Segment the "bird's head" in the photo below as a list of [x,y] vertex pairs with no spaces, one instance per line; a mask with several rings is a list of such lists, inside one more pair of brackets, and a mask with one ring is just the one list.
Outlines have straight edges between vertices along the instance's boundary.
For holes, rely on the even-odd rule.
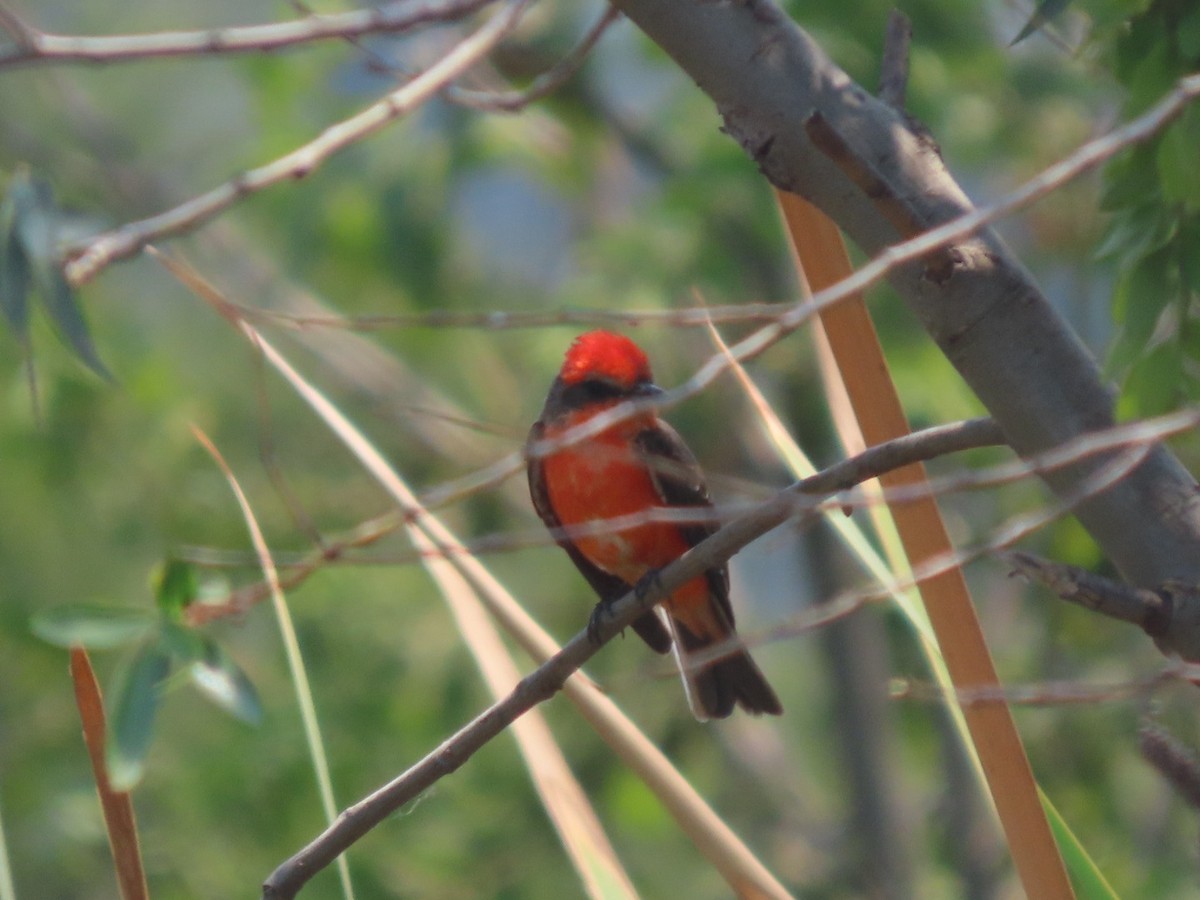
[[652,375],[648,359],[640,347],[627,337],[612,332],[597,330],[578,336],[568,349],[560,374],[565,385],[571,386],[591,381],[605,384],[614,392],[625,394],[633,393],[641,386],[652,383]]
[[547,411],[552,415],[568,411],[608,406],[623,400],[659,395],[663,392],[653,382],[649,362],[644,352],[630,338],[611,332],[599,330],[579,335],[568,349],[559,376],[548,400]]

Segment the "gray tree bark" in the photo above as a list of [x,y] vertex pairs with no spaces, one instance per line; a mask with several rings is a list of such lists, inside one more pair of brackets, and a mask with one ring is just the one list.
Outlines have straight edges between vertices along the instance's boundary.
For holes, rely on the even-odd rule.
[[[870,95],[827,57],[811,38],[768,0],[614,0],[615,4],[690,75],[715,104],[725,128],[776,187],[801,195],[823,211],[868,254],[875,254],[907,236],[902,230],[933,228],[972,210],[970,201],[946,169],[932,142],[917,132],[901,113]],[[1050,305],[1031,276],[992,230],[986,229],[939,255],[942,264],[912,263],[894,270],[889,280],[1000,426],[1015,452],[1028,456],[1114,423],[1113,394],[1086,348]],[[1200,497],[1195,480],[1166,448],[1159,446],[1133,471],[1116,484],[1078,503],[1073,511],[1123,577],[1134,585],[1153,588],[1169,580],[1200,583]],[[805,123],[817,112],[886,186],[895,215],[889,215],[810,139]],[[1162,648],[1194,661],[1200,659],[1200,610],[1194,602],[1178,602],[1157,641]],[[1101,456],[1042,476],[1059,497],[1076,498],[1109,457]]]

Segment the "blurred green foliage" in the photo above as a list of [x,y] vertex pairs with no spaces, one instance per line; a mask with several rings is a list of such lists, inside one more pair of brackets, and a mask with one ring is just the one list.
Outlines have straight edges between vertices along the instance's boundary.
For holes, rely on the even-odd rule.
[[[141,638],[140,650],[96,655],[111,709],[147,767],[135,794],[152,895],[165,898],[241,896],[324,827],[276,628],[265,606],[203,629],[200,644],[181,651],[173,612],[159,623],[144,577],[166,557],[196,560],[202,594],[259,578],[236,502],[187,427],[196,422],[230,460],[282,565],[389,507],[381,492],[232,330],[147,258],[116,265],[76,294],[113,385],[81,366],[79,336],[57,319],[73,350],[48,339],[50,316],[29,317],[41,411],[31,403],[22,331],[0,333],[0,799],[16,883],[23,896],[113,897],[111,869],[61,649],[36,636],[86,605],[90,632]],[[579,76],[520,115],[485,114],[438,101],[335,157],[307,178],[252,197],[193,236],[171,242],[237,303],[288,314],[348,316],[583,308],[623,312],[707,304],[794,300],[795,292],[769,191],[693,86],[626,22],[608,33]],[[292,148],[370,102],[393,83],[351,46],[337,43],[272,55],[0,71],[0,167],[12,192],[22,163],[53,189],[55,208],[118,223],[158,212]],[[951,167],[976,199],[991,199],[1058,159],[1112,119],[1141,111],[1197,60],[1195,4],[1086,2],[1011,48],[1030,12],[999,2],[913,0],[901,6],[914,22],[909,106],[939,140]],[[1130,414],[1152,411],[1189,397],[1197,284],[1196,108],[1160,137],[1000,226],[1098,356],[1112,352]],[[779,723],[695,724],[674,682],[635,639],[615,643],[588,667],[777,874],[806,898],[855,897],[871,889],[836,730],[842,694],[811,634],[756,649],[789,711]],[[397,537],[356,555],[372,565],[331,564],[289,596],[316,694],[339,803],[352,802],[422,757],[488,701],[435,590]],[[384,328],[362,335],[346,329],[263,327],[372,439],[418,489],[465,473],[518,447],[576,325],[533,329]],[[361,843],[349,856],[359,897],[562,897],[579,889],[511,741],[501,739]],[[1038,779],[1122,895],[1172,897],[1191,888],[1196,823],[1136,754],[1137,708],[1118,702],[1018,711]],[[894,800],[905,813],[918,897],[1011,891],[1014,877],[933,704],[901,703],[857,739],[895,734]],[[994,653],[1006,680],[1129,680],[1161,663],[1144,637],[1011,583],[1000,565],[981,561],[970,570]],[[728,892],[650,797],[559,698],[544,711],[643,894],[716,898]],[[725,380],[672,414],[727,501],[751,499],[783,477],[739,392]],[[735,601],[745,634],[761,633],[836,584],[862,579],[838,558],[794,562],[801,542],[786,528],[734,560]],[[979,413],[978,405],[890,290],[878,288],[871,302],[912,421],[925,425]],[[45,0],[22,6],[31,23],[54,32],[103,34],[272,20],[279,6],[261,2],[131,4]],[[498,576],[562,639],[582,629],[593,598],[563,555],[544,546],[485,557]],[[808,338],[799,334],[754,363],[750,371],[817,460],[836,459]],[[873,88],[889,2],[870,0],[848,19],[844,2],[786,4],[855,79]],[[496,73],[521,82],[567,50],[597,12],[540,6],[495,61]],[[441,511],[461,537],[540,533],[520,479]],[[948,499],[946,511],[961,542],[983,537],[1006,517],[1046,501],[1038,485]],[[684,380],[713,350],[703,331],[644,324],[634,330],[666,386]],[[165,667],[187,660],[225,697],[261,697],[261,724],[250,728],[184,691],[156,703]],[[1030,548],[1083,565],[1103,566],[1092,543],[1067,520],[1028,541]],[[885,631],[894,676],[927,679],[907,630],[890,614],[869,610]],[[411,65],[429,59],[438,34],[370,40],[373,53]],[[1200,738],[1180,699],[1166,693],[1159,707],[1185,741]],[[153,743],[143,741],[147,697],[155,697]],[[330,897],[337,885],[325,872],[308,892]]]

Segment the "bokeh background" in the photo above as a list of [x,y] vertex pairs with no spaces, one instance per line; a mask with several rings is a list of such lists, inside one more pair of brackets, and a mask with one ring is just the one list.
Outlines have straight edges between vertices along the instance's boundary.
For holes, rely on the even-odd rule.
[[[798,297],[768,184],[726,136],[709,101],[627,21],[610,29],[580,73],[548,98],[511,116],[435,101],[296,181],[251,197],[194,235],[169,242],[235,302],[301,316],[412,316],[372,328],[263,326],[270,338],[354,420],[417,489],[465,474],[519,447],[577,324],[502,329],[422,324],[425,313],[621,311],[667,387],[688,378],[714,350],[705,330],[640,320],[638,311],[791,300]],[[79,293],[113,384],[83,368],[41,316],[33,328],[38,404],[33,403],[19,344],[0,334],[0,807],[17,892],[23,897],[108,898],[117,891],[62,651],[32,635],[30,618],[64,602],[151,607],[150,571],[167,556],[243,562],[200,569],[210,590],[257,580],[244,523],[222,476],[188,431],[194,422],[212,437],[241,481],[281,561],[311,549],[310,527],[331,539],[390,507],[384,494],[230,327],[147,257],[115,265]],[[868,608],[845,626],[763,644],[756,651],[788,709],[782,720],[695,724],[671,675],[636,639],[614,642],[588,668],[778,875],[802,897],[1019,897],[997,829],[936,703],[886,700],[892,679],[930,679],[906,624],[887,608]],[[411,71],[440,56],[464,31],[446,28],[366,42],[372,54],[338,41],[267,55],[0,70],[0,173],[26,162],[86,228],[149,216],[290,150],[385,93],[397,78],[379,59]],[[265,605],[209,629],[256,683],[265,713],[257,728],[233,720],[182,683],[165,698],[137,805],[152,895],[163,898],[252,896],[268,872],[324,827],[275,621]],[[489,701],[434,586],[397,537],[361,554],[370,564],[329,566],[290,595],[342,806],[414,763]],[[902,2],[914,25],[909,103],[973,199],[994,199],[1121,119],[1133,106],[1108,32],[1089,42],[1091,20],[1074,8],[1052,30],[1008,46],[1033,11],[1026,2]],[[1138,717],[1151,710],[1185,739],[1196,738],[1183,687],[1145,699],[1017,710],[1038,780],[1121,895],[1183,897],[1196,887],[1196,820],[1136,753]],[[349,858],[359,897],[567,897],[580,889],[510,738],[501,738],[359,844]],[[1002,677],[1013,683],[1129,682],[1163,664],[1146,638],[1009,580],[1004,564],[984,559],[967,570]],[[1096,356],[1107,360],[1121,327],[1111,304],[1121,261],[1094,257],[1111,221],[1098,210],[1106,182],[1093,172],[999,226]],[[725,897],[726,889],[641,785],[617,763],[563,700],[554,699],[544,713],[645,897]],[[864,576],[823,531],[782,528],[734,559],[735,607],[751,637]],[[727,502],[751,501],[788,480],[739,388],[727,378],[671,413]],[[257,23],[294,15],[284,4],[253,0],[132,4],[101,0],[13,0],[13,9],[46,32],[105,34]],[[880,286],[870,300],[910,418],[918,427],[980,414],[980,407],[893,294]],[[801,331],[752,364],[749,372],[817,462],[839,459],[808,334]],[[563,554],[545,545],[486,556],[487,565],[563,641],[583,627],[593,598]],[[541,3],[468,88],[520,85],[564,55],[601,9]],[[788,3],[787,8],[858,82],[874,90],[889,2]],[[463,539],[538,532],[521,477],[440,511]],[[966,544],[1049,497],[1036,483],[946,499],[954,537]],[[1025,549],[1106,571],[1086,533],[1066,519],[1024,543]],[[876,788],[902,825],[880,834],[851,753],[862,742],[886,748]],[[109,684],[128,651],[94,654],[102,680]],[[1141,392],[1180,399],[1173,375]],[[326,872],[308,893],[333,896],[336,880]]]

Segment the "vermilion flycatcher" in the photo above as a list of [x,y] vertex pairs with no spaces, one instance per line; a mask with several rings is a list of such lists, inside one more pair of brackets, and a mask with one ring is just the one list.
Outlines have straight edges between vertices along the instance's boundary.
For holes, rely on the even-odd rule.
[[[654,511],[678,507],[712,509],[703,474],[693,454],[670,426],[648,409],[580,442],[529,462],[528,475],[533,502],[537,512],[601,599],[595,615],[711,534],[718,528],[711,520],[683,523],[652,520]],[[693,713],[700,719],[729,717],[736,703],[751,713],[781,714],[781,703],[748,653],[734,642],[719,659],[692,663],[693,655],[712,645],[727,643],[735,634],[727,565],[720,565],[675,590],[661,605],[633,622],[633,629],[658,653],[674,652]],[[662,393],[654,383],[646,355],[630,338],[604,331],[592,331],[577,338],[567,351],[562,369],[552,385],[540,418],[532,427],[528,444],[552,438],[626,400]],[[577,536],[562,536],[561,530],[628,516],[645,517],[639,524]]]

